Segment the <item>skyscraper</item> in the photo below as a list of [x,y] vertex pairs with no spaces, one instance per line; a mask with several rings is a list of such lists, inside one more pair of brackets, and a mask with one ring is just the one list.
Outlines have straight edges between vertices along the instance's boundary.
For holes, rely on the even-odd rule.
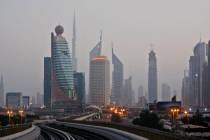
[[22,106],[22,93],[20,92],[8,92],[6,95],[6,105],[7,107],[12,109],[16,109]]
[[28,96],[22,96],[22,105],[24,108],[28,108],[30,104],[30,97]]
[[85,73],[79,72],[75,72],[74,75],[74,84],[75,92],[77,96],[77,99],[80,103],[85,104]]
[[133,102],[134,92],[132,88],[132,77],[130,76],[127,80],[126,78],[124,83],[123,90],[123,94],[122,103],[123,105],[128,107],[132,106],[134,101]]
[[162,86],[162,101],[170,101],[171,94],[171,90],[169,85],[165,83],[163,83]]
[[[209,39],[208,46],[208,97],[207,97],[209,101],[210,99],[210,41]],[[210,107],[210,103],[208,101],[209,104],[206,106]]]
[[110,66],[109,61],[106,56],[98,56],[91,60],[90,65],[90,75],[89,86],[90,102],[91,104],[101,106],[105,106],[110,104],[110,98],[111,94],[110,87]]
[[51,108],[51,58],[49,57],[44,57],[44,104],[47,108]]
[[74,12],[73,26],[73,31],[72,46],[72,61],[73,71],[76,72],[77,70],[77,65],[76,50],[76,17]]
[[37,104],[41,106],[43,105],[43,95],[38,92],[37,93]]
[[190,93],[190,80],[189,75],[186,69],[184,72],[184,77],[182,81],[182,104],[185,108],[189,108],[191,105],[191,100],[190,100],[192,95],[190,95],[191,91]]
[[154,103],[152,102],[157,101],[158,87],[156,86],[158,86],[157,82],[158,84],[157,75],[157,64],[156,55],[154,51],[152,51],[154,50],[150,51],[149,56],[149,64],[148,79],[148,97],[149,103]]
[[144,96],[144,90],[143,86],[140,85],[138,89],[138,97],[140,97]]
[[210,107],[210,101],[209,103],[210,99],[209,96],[210,98],[210,96],[208,92],[208,82],[209,84],[208,79],[208,65],[206,61],[203,66],[202,77],[202,95],[203,107],[208,108],[206,107]]
[[51,88],[52,96],[52,104],[61,104],[65,102],[63,101],[68,101],[74,98],[73,85],[73,76],[72,59],[71,52],[69,49],[68,44],[66,40],[62,35],[63,31],[64,33],[64,29],[61,25],[57,25],[55,29],[56,35],[55,37],[53,33],[51,33],[51,61],[52,79],[51,77],[52,85],[52,90]]
[[123,64],[120,60],[114,53],[113,48],[112,49],[112,62],[113,66],[112,79],[112,102],[114,102],[119,105],[121,104],[122,93],[123,81],[124,80],[123,75]]
[[96,56],[100,56],[101,55],[102,43],[102,33],[101,31],[100,40],[92,50],[90,51],[89,56],[89,61],[92,62],[90,61],[96,57]]
[[191,104],[195,107],[203,107],[204,105],[203,98],[202,80],[203,82],[202,78],[203,66],[207,58],[206,53],[207,55],[206,51],[207,47],[206,43],[199,41],[194,48],[194,55],[190,57],[189,65],[190,69],[189,68],[190,72],[189,75],[190,77],[191,91],[193,99]]
[[3,76],[1,75],[0,88],[0,107],[4,106],[4,89]]

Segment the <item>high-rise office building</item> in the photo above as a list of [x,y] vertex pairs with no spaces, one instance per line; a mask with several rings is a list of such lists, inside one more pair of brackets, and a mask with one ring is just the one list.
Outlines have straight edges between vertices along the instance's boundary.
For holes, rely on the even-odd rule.
[[37,93],[37,104],[41,106],[43,105],[43,95],[38,92]]
[[79,72],[75,72],[74,75],[74,83],[75,93],[77,97],[77,99],[80,103],[85,104],[85,73]]
[[[207,52],[208,56],[208,75],[207,73],[208,77],[208,92],[207,96],[208,94],[207,98],[209,102],[210,98],[210,41],[209,39],[208,46],[208,54]],[[207,103],[207,107],[210,107],[210,101],[208,105]]]
[[133,102],[134,92],[132,88],[132,77],[130,76],[127,80],[126,78],[124,84],[123,89],[123,93],[122,104],[125,106],[129,107],[133,105],[134,101]]
[[190,80],[189,75],[187,70],[185,70],[184,73],[184,77],[182,81],[182,106],[186,108],[189,108],[191,105],[190,100],[191,99],[190,95],[191,97],[190,92]]
[[208,90],[208,84],[209,86],[208,77],[208,64],[206,61],[203,66],[202,77],[202,95],[203,107],[206,108],[210,107],[210,96]]
[[4,89],[3,76],[1,74],[0,87],[0,107],[4,106]]
[[51,108],[51,57],[44,57],[44,104],[47,108]]
[[207,58],[207,52],[206,54],[207,47],[206,43],[199,41],[194,48],[194,55],[190,57],[189,66],[189,74],[191,85],[192,100],[192,106],[197,107],[203,107],[204,105],[203,99],[202,82],[203,82],[202,78],[203,66]]
[[123,64],[120,60],[115,54],[113,50],[113,47],[112,50],[112,62],[113,66],[112,79],[112,102],[113,102],[119,105],[121,104],[122,93],[123,83],[124,78],[123,77]]
[[138,88],[138,97],[140,97],[144,96],[144,90],[143,86],[140,85]]
[[36,100],[35,96],[32,96],[31,98],[31,102],[34,106],[36,104]]
[[30,104],[30,97],[28,96],[22,96],[22,105],[24,108],[28,108]]
[[91,60],[96,59],[94,58],[101,55],[102,43],[102,34],[101,32],[100,39],[100,40],[92,50],[90,51],[89,56],[89,60],[91,63]]
[[60,25],[59,25],[55,28],[56,36],[52,33],[51,34],[51,68],[52,72],[51,82],[52,86],[51,90],[52,96],[52,104],[62,106],[60,105],[64,103],[64,101],[69,101],[75,97],[73,89],[73,76],[72,59],[71,52],[69,49],[68,44],[66,40],[62,35],[63,31],[64,33],[64,28]]
[[9,108],[14,109],[18,109],[16,108],[22,107],[22,93],[20,92],[8,92],[6,95],[6,106]]
[[90,65],[89,89],[90,103],[94,105],[101,106],[105,106],[110,104],[110,98],[111,94],[110,87],[110,66],[109,61],[106,56],[98,56],[91,60]]
[[170,101],[171,95],[171,89],[169,85],[165,83],[163,83],[162,86],[162,101]]
[[152,51],[154,50],[150,51],[149,56],[149,63],[148,78],[148,99],[149,103],[154,103],[152,102],[157,101],[158,89],[158,84],[157,69],[157,64],[156,55],[154,51]]
[[76,50],[76,17],[74,12],[73,26],[73,30],[72,45],[72,63],[73,71],[76,72],[77,70],[77,65]]

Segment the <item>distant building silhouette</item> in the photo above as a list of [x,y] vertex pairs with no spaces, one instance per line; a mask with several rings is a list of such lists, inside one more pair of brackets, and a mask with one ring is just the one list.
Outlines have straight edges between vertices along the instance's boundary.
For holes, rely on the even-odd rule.
[[124,71],[123,68],[123,64],[120,60],[116,55],[113,50],[113,47],[112,50],[112,62],[113,66],[112,79],[112,102],[117,103],[115,104],[120,105],[122,101],[121,102],[122,96],[123,81],[124,79],[123,75]]
[[25,109],[29,108],[30,102],[30,96],[22,96],[22,104],[23,108],[27,108]]
[[44,57],[44,104],[47,108],[51,108],[51,81],[52,83],[51,78],[51,57]]
[[3,77],[1,74],[0,87],[0,107],[4,106],[5,105],[4,100],[5,100],[4,93],[4,88]]
[[148,79],[148,97],[149,103],[154,103],[152,102],[157,101],[158,87],[157,88],[158,84],[157,69],[157,64],[156,55],[154,51],[152,51],[154,50],[150,51],[149,56],[149,64]]
[[16,109],[22,106],[22,93],[20,92],[8,92],[6,95],[6,104],[7,108],[14,109]]
[[73,31],[72,46],[72,63],[73,71],[76,72],[77,70],[77,65],[76,50],[76,17],[74,12],[73,25]]
[[192,96],[190,92],[190,81],[189,74],[187,70],[185,70],[184,73],[184,77],[182,81],[182,106],[186,108],[189,108],[191,105],[190,101],[191,97],[189,96]]
[[138,88],[138,97],[140,97],[144,96],[144,90],[143,86],[140,85]]
[[92,105],[103,106],[109,105],[110,103],[111,92],[110,87],[110,66],[109,61],[106,56],[98,56],[91,60],[90,65],[89,90],[90,98],[90,102]]
[[165,83],[162,84],[162,90],[161,88],[162,92],[162,101],[170,101],[171,95],[171,89],[169,85]]
[[190,105],[194,106],[195,107],[202,107],[204,106],[202,86],[202,78],[203,66],[205,62],[207,56],[205,55],[207,54],[206,51],[207,47],[206,43],[199,41],[194,48],[194,55],[190,57],[189,66],[189,71],[190,83],[191,101]]
[[124,83],[123,90],[123,95],[122,104],[125,106],[129,107],[133,105],[134,103],[133,99],[134,97],[134,92],[132,88],[132,77],[130,76],[127,80],[126,78]]
[[77,95],[77,99],[80,103],[84,105],[85,103],[85,73],[79,72],[75,72],[74,75],[74,86],[75,94]]

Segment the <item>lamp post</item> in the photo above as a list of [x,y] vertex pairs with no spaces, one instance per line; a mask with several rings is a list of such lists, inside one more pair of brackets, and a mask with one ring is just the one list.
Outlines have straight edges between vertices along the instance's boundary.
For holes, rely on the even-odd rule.
[[187,124],[189,124],[188,115],[188,113],[185,109],[184,113],[187,120]]
[[11,120],[10,122],[11,118],[11,117],[13,113],[13,111],[8,111],[10,110],[7,111],[8,116],[8,120],[9,124],[11,124]]
[[20,121],[21,125],[22,123],[23,111],[24,110],[19,110],[20,115],[21,119],[21,123]]

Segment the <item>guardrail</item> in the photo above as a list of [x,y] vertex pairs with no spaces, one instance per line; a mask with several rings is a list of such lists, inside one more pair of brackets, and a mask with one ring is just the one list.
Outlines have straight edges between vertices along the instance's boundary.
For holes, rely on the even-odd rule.
[[32,126],[31,122],[30,124],[21,124],[8,126],[0,127],[0,137],[6,136],[20,132],[32,127]]

